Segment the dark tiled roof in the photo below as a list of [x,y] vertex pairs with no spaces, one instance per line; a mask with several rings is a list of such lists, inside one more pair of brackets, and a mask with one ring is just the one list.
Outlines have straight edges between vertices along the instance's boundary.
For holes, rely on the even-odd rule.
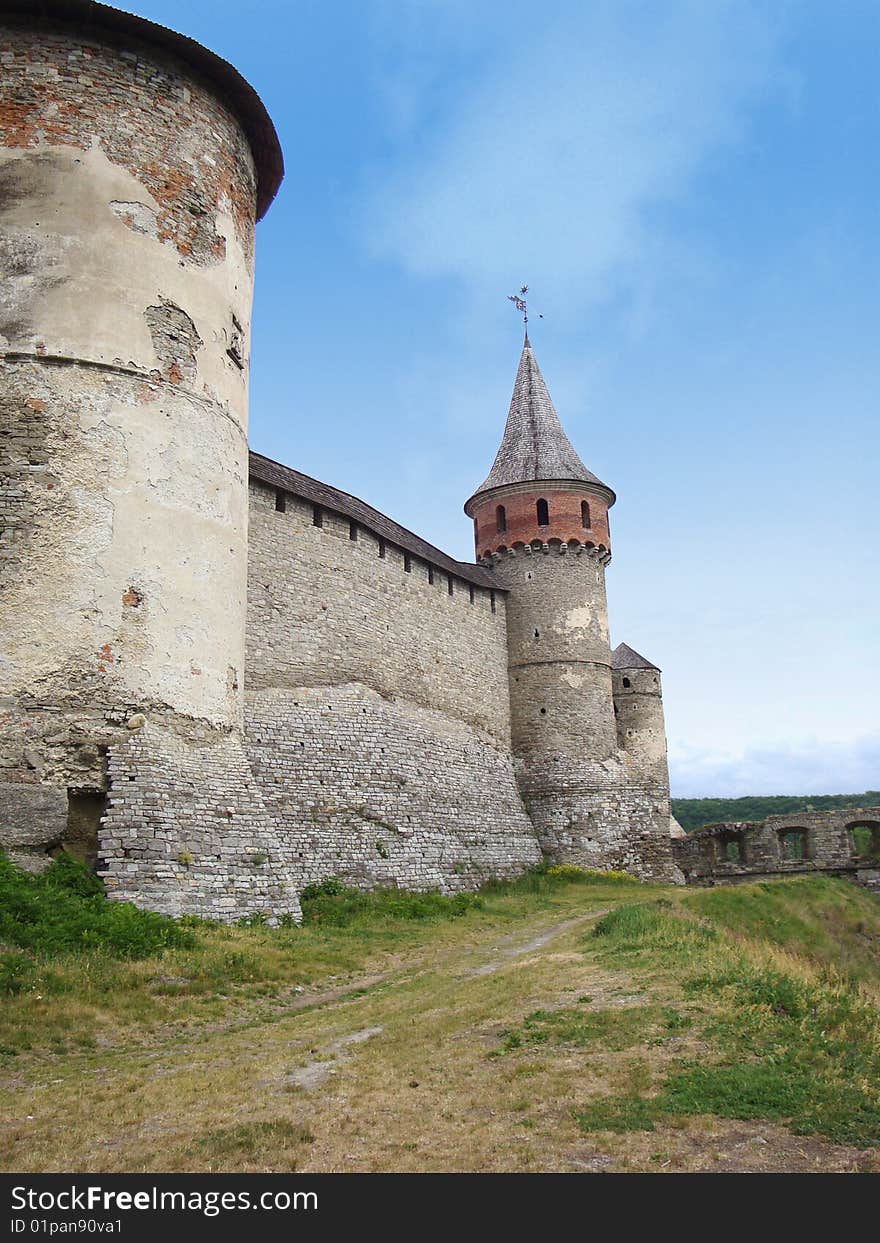
[[359,499],[252,451],[249,455],[250,478],[282,490],[349,518],[389,543],[458,578],[483,588],[504,591],[491,572],[478,565],[457,561]]
[[624,643],[620,643],[614,650],[612,654],[612,669],[648,669],[660,672],[659,667],[653,664],[630,647]]
[[85,36],[136,39],[170,53],[212,84],[219,97],[240,120],[251,146],[257,174],[257,219],[261,218],[271,205],[284,174],[283,156],[276,131],[265,107],[256,92],[234,67],[195,41],[166,27],[94,0],[0,0],[0,18],[11,16],[32,25],[40,19],[71,23]]
[[585,467],[563,430],[527,336],[518,369],[503,438],[490,473],[474,496],[502,486],[530,481],[557,481],[574,480],[594,484],[610,492],[607,486]]

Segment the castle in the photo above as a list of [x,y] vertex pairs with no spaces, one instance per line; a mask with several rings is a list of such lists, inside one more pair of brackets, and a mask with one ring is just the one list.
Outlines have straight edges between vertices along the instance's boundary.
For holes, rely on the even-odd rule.
[[109,894],[156,910],[226,919],[296,912],[303,885],[335,874],[354,884],[456,889],[520,872],[544,859],[674,881],[660,670],[624,644],[610,651],[605,591],[614,492],[585,467],[561,426],[526,335],[501,446],[489,475],[464,505],[474,527],[476,562],[460,563],[356,498],[247,450],[247,386],[255,224],[270,206],[284,172],[276,131],[256,94],[232,67],[184,36],[90,0],[0,0],[3,78],[1,191],[3,285],[0,304],[2,459],[0,570],[0,845],[32,867],[60,848],[95,857]]

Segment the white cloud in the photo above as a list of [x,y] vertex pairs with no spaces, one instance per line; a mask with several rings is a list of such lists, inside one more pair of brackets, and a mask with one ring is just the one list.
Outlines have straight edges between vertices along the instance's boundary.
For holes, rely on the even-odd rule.
[[749,795],[855,793],[880,787],[880,730],[848,742],[827,743],[816,739],[803,739],[785,744],[752,746],[738,753],[683,745],[670,747],[670,779],[674,797],[733,797]]
[[[410,45],[398,68],[385,66],[385,90],[400,119],[402,95],[411,136],[406,153],[396,149],[394,171],[371,196],[368,231],[375,250],[418,276],[461,278],[476,292],[491,288],[493,296],[526,273],[534,285],[552,293],[555,312],[612,294],[618,281],[631,288],[648,278],[646,259],[663,248],[657,221],[648,219],[648,210],[685,194],[702,162],[718,148],[741,137],[747,109],[767,86],[776,63],[773,21],[765,9],[742,1],[681,0],[674,5],[618,0],[613,4],[550,4],[538,12],[515,3],[491,9],[497,24],[494,45],[488,47],[485,21],[461,27],[461,6],[428,5],[422,22],[411,21],[397,37]],[[474,67],[452,84],[440,80],[424,44],[434,39],[450,50],[444,19],[473,44]],[[404,66],[424,65],[426,97],[417,105],[418,84]],[[438,121],[436,102],[446,110]]]

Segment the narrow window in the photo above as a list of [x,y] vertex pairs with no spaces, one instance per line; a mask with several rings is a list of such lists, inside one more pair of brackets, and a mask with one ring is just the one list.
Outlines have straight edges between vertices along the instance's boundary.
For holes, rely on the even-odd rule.
[[323,512],[320,506],[314,504],[313,509],[313,515],[312,520],[314,526],[319,528],[323,527]]
[[738,833],[726,832],[721,835],[717,842],[717,847],[720,861],[728,863],[744,863],[746,859],[745,845],[743,835]]
[[624,676],[623,680],[623,688],[631,688],[631,682],[629,678],[625,677]]
[[434,584],[435,579],[433,566],[429,565],[428,568],[428,581],[430,585]]
[[275,511],[282,513],[286,512],[286,495],[283,490],[278,489],[275,493]]
[[475,591],[473,585],[469,585],[469,601],[472,606],[475,602]]
[[411,558],[410,554],[404,552],[404,571],[410,574],[412,567]]
[[538,527],[545,527],[549,525],[549,513],[548,502],[542,498],[536,502],[537,518]]
[[490,605],[491,613],[494,614],[496,613],[496,600],[495,591],[491,589],[490,594]]
[[590,507],[586,501],[582,501],[581,506],[581,511],[582,527],[585,529],[590,529],[591,523]]
[[780,835],[780,851],[783,859],[790,861],[800,861],[808,858],[806,831],[801,829],[781,830]]
[[496,528],[498,533],[503,533],[507,530],[506,521],[506,511],[504,505],[498,505],[496,509]]
[[386,544],[385,539],[379,538],[378,543],[378,554],[380,558],[384,559],[386,556]]
[[451,575],[448,578],[448,595],[452,596],[454,590],[453,583],[453,579]]

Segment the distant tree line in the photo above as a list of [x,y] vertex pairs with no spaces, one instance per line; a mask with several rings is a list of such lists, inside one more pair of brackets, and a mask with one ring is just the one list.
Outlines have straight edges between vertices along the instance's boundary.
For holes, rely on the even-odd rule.
[[880,806],[880,791],[873,790],[858,794],[789,796],[752,796],[733,798],[671,799],[673,815],[688,833],[707,824],[732,821],[760,821],[770,815],[783,814],[799,811],[818,811],[852,807]]

